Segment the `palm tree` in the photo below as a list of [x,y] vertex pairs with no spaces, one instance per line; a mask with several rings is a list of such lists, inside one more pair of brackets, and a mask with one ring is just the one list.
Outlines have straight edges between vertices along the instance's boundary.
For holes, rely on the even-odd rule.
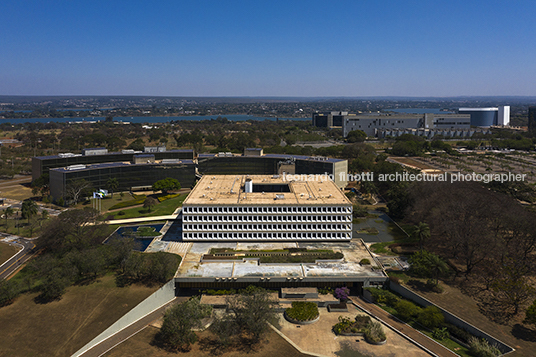
[[8,224],[8,220],[9,216],[13,215],[14,213],[14,211],[12,207],[7,207],[4,211],[4,213],[6,221],[6,226],[5,230],[7,234]]
[[412,234],[413,237],[418,239],[420,244],[420,249],[423,250],[423,245],[425,240],[430,237],[430,230],[428,224],[424,223],[425,222],[421,222],[414,226]]
[[31,217],[37,214],[38,210],[38,206],[37,205],[34,201],[30,200],[25,200],[22,204],[21,210],[23,218],[27,218],[29,223]]
[[119,186],[119,182],[117,178],[113,177],[109,179],[108,180],[106,185],[108,189],[112,192],[112,197],[113,199],[113,194],[115,190],[117,190]]
[[437,286],[438,282],[439,276],[444,275],[448,270],[448,266],[444,260],[440,257],[437,255],[433,254],[429,254],[427,257],[427,261],[429,268],[433,275],[434,279],[434,285]]

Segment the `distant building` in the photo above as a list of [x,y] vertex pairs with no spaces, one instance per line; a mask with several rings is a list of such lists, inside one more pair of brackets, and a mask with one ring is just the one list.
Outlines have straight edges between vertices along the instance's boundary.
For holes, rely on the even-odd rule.
[[348,112],[336,111],[332,111],[330,112],[317,112],[313,113],[312,120],[312,124],[317,127],[342,127],[342,122],[345,116],[352,115],[354,114],[348,114]]
[[441,113],[437,114],[433,113],[426,114],[395,114],[373,115],[348,115],[343,118],[342,127],[344,137],[347,137],[350,131],[356,130],[360,130],[370,137],[384,137],[390,135],[385,133],[392,132],[408,131],[407,133],[415,135],[425,135],[431,137],[447,130],[466,130],[470,129],[470,115],[463,114]]
[[458,112],[461,114],[469,114],[471,118],[471,126],[480,127],[490,127],[496,125],[509,125],[510,119],[510,106],[503,106],[499,107],[475,108],[459,108]]

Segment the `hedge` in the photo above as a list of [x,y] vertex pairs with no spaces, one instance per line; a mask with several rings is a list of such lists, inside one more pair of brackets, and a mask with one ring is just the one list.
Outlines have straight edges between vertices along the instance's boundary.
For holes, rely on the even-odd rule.
[[309,321],[313,320],[319,316],[319,312],[316,303],[310,302],[298,301],[294,301],[296,302],[292,302],[292,307],[285,310],[287,316],[295,320],[302,321]]

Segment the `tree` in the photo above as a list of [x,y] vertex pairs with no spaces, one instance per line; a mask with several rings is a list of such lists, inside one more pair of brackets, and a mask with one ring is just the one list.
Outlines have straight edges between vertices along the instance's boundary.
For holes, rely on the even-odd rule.
[[108,179],[106,186],[112,193],[112,199],[113,197],[114,191],[116,191],[117,190],[119,186],[119,182],[117,178],[113,177]]
[[420,312],[420,308],[416,305],[410,301],[401,299],[394,306],[397,312],[397,315],[402,319],[406,321],[410,319],[411,317],[416,316]]
[[268,291],[252,286],[241,292],[241,294],[231,296],[226,299],[228,307],[229,315],[227,316],[228,326],[230,330],[234,331],[237,336],[241,335],[245,337],[249,337],[254,343],[259,341],[266,332],[268,328],[267,322],[271,321],[276,315],[275,307],[277,306],[277,301],[271,297]]
[[10,304],[19,294],[18,288],[17,285],[14,280],[8,280],[0,279],[0,307],[3,306]]
[[42,221],[46,221],[49,217],[49,213],[46,209],[42,209],[41,214],[40,226],[42,223]]
[[420,245],[420,249],[423,250],[424,241],[428,238],[430,237],[430,230],[428,224],[427,224],[423,222],[419,222],[418,224],[413,227],[413,229],[412,236],[417,239],[419,240]]
[[144,202],[143,207],[148,209],[149,212],[151,212],[151,208],[159,203],[159,201],[153,197],[147,197]]
[[523,323],[527,324],[531,324],[536,326],[536,301],[535,299],[531,306],[526,310],[526,316],[523,322]]
[[153,191],[159,191],[161,190],[164,194],[172,190],[178,190],[182,187],[179,181],[173,178],[166,178],[155,182],[152,186]]
[[365,132],[361,130],[352,130],[354,131],[350,131],[347,136],[347,142],[350,143],[363,142],[366,138],[367,136]]
[[79,201],[83,193],[89,189],[90,189],[91,185],[92,184],[84,179],[80,179],[73,181],[67,185],[66,190],[66,194],[74,203],[75,205]]
[[38,210],[38,207],[35,201],[29,200],[24,200],[21,207],[22,217],[28,219],[28,223],[30,222],[30,218],[37,214]]
[[436,328],[441,325],[444,321],[444,317],[440,309],[435,306],[427,306],[418,314],[417,318],[417,322],[426,327],[430,329]]
[[6,226],[5,230],[7,233],[8,225],[8,220],[9,216],[13,215],[14,213],[14,209],[11,207],[6,207],[8,208],[4,209],[4,213],[6,221]]
[[211,312],[211,306],[200,304],[198,298],[194,297],[187,301],[176,305],[166,311],[161,329],[156,338],[163,346],[170,350],[189,350],[191,344],[197,342],[197,336],[191,329],[201,327],[201,320],[206,317],[210,316]]

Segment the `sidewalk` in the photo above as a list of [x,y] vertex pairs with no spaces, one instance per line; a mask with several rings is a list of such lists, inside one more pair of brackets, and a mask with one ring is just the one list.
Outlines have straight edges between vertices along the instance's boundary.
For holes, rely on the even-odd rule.
[[361,298],[353,298],[354,304],[367,313],[381,321],[383,323],[389,326],[398,333],[403,335],[414,343],[425,349],[430,354],[434,356],[447,357],[454,357],[459,356],[445,347],[436,342],[390,314],[376,305],[368,302]]

